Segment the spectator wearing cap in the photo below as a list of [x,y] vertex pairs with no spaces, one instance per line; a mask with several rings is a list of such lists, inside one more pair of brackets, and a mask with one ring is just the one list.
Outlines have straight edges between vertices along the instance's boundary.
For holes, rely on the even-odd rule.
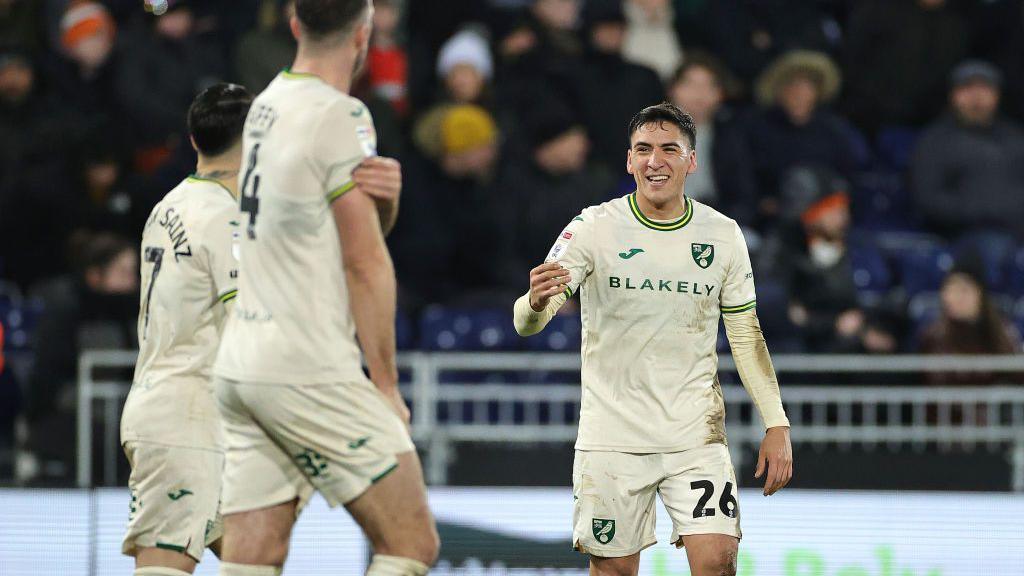
[[673,75],[667,87],[669,100],[692,116],[696,127],[697,137],[696,146],[703,169],[687,176],[686,195],[716,208],[733,218],[743,226],[750,226],[753,222],[757,194],[753,169],[737,113],[726,101],[739,95],[738,82],[720,60],[708,53],[692,50],[687,52],[684,62]]
[[788,319],[800,332],[804,350],[816,353],[893,353],[897,350],[898,339],[882,312],[865,310],[859,303],[851,261],[850,218],[848,183],[835,172],[826,168],[797,167],[790,171],[782,187],[780,220],[768,239],[760,257],[763,271],[783,283],[789,296]]
[[[528,161],[517,165],[515,173],[509,174],[508,189],[515,191],[516,253],[520,274],[526,274],[536,261],[542,260],[552,241],[551,230],[559,230],[585,207],[603,202],[609,198],[615,182],[612,173],[602,164],[588,160],[590,141],[585,125],[572,107],[555,98],[536,102],[537,112],[527,120],[524,130],[529,151]],[[617,166],[619,173],[624,172],[625,156],[623,153]]]
[[626,32],[626,18],[619,0],[590,0],[583,11],[587,48],[584,64],[577,70],[577,79],[574,83],[577,97],[572,100],[579,109],[592,145],[591,154],[593,161],[600,163],[610,172],[621,173],[629,143],[628,137],[622,127],[628,125],[636,111],[664,100],[664,89],[658,76],[651,68],[627,62],[622,55]]
[[967,27],[963,17],[947,0],[860,0],[852,5],[841,62],[845,81],[842,109],[856,125],[870,133],[889,125],[906,125],[921,126],[941,112],[949,73],[966,54],[968,47]]
[[43,72],[64,107],[73,110],[80,119],[86,134],[103,133],[113,141],[121,141],[124,134],[114,120],[118,116],[117,103],[114,91],[114,50],[117,33],[115,22],[106,7],[101,3],[88,0],[76,0],[68,3],[59,16],[59,23],[55,30],[56,36],[54,44],[60,47],[48,58],[42,62]]
[[994,66],[982,61],[964,61],[952,73],[948,112],[931,124],[920,138],[911,163],[911,178],[914,203],[928,230],[952,238],[969,233],[997,233],[1021,236],[1024,232],[1024,132],[1019,124],[999,115],[1001,74]]
[[493,59],[485,36],[477,28],[466,28],[453,35],[442,47],[439,53],[436,66],[437,75],[442,80],[445,100],[456,103],[486,104],[489,97],[489,87],[494,71]]
[[[1018,354],[1022,352],[1021,337],[1018,332],[999,310],[987,289],[983,271],[969,263],[961,261],[956,264],[943,281],[940,291],[940,317],[923,330],[920,339],[920,352],[927,354]],[[1009,378],[1016,382],[1021,382],[1021,374],[1000,374],[971,371],[966,373],[948,372],[930,372],[927,376],[927,382],[935,385],[982,385],[1004,382]]]
[[683,60],[682,45],[678,38],[674,21],[675,17],[675,9],[671,0],[626,0],[621,3],[627,23],[622,52],[623,57],[629,62],[647,67],[655,70],[663,82],[668,82]]
[[389,240],[394,253],[404,308],[414,310],[428,303],[449,302],[465,306],[471,303],[493,304],[508,296],[504,291],[515,284],[515,269],[511,264],[512,224],[508,208],[517,189],[503,187],[508,180],[501,177],[499,132],[495,121],[486,109],[472,104],[458,104],[446,108],[441,115],[435,140],[420,144],[426,155],[414,155],[404,164],[406,188],[404,198],[418,208],[403,214]]
[[746,132],[760,195],[757,207],[757,221],[770,221],[778,211],[778,198],[780,182],[788,170],[798,165],[825,167],[849,179],[854,169],[854,157],[849,138],[850,126],[829,110],[827,105],[838,93],[840,82],[839,70],[829,57],[822,53],[801,50],[787,53],[775,61],[758,79],[756,96],[761,109],[748,120]]

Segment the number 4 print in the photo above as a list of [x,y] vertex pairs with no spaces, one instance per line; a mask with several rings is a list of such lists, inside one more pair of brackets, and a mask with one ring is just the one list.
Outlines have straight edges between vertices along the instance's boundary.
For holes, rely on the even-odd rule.
[[[260,178],[259,174],[253,174],[256,166],[260,144],[258,142],[253,148],[249,156],[247,168],[243,178],[241,194],[240,195],[240,211],[249,214],[249,220],[247,226],[247,235],[250,240],[255,240],[255,225],[256,219],[259,209],[258,191],[260,182]],[[251,194],[246,193],[251,189]],[[252,185],[250,189],[250,181]]]
[[[711,499],[715,491],[715,486],[711,481],[707,480],[691,481],[691,489],[696,490],[703,490],[703,493],[699,499],[693,511],[693,518],[697,518],[715,516],[716,512],[715,508],[705,508],[705,506]],[[736,499],[732,494],[733,485],[731,482],[727,482],[718,502],[719,508],[724,515],[730,518],[735,518],[738,512],[738,503]]]

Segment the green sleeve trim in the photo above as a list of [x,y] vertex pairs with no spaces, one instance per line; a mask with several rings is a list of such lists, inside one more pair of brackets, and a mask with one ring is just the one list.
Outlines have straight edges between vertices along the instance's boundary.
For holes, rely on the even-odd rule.
[[233,289],[224,293],[217,298],[217,302],[225,303],[233,299],[237,296],[237,289]]
[[385,470],[381,473],[371,478],[371,483],[375,484],[382,479],[399,467],[397,462]]
[[157,542],[155,545],[156,548],[170,550],[181,553],[183,553],[186,551],[186,547],[182,546],[178,546],[161,542]]
[[737,306],[721,307],[721,313],[735,313],[744,312],[756,308],[756,299],[751,301]]
[[572,221],[584,221],[584,220],[581,216],[577,216],[572,219]]
[[567,287],[564,292],[564,295],[565,293],[567,299],[571,298],[573,296],[573,292],[571,287]]
[[329,204],[349,191],[355,187],[355,181],[350,181],[337,188],[327,194],[326,199]]

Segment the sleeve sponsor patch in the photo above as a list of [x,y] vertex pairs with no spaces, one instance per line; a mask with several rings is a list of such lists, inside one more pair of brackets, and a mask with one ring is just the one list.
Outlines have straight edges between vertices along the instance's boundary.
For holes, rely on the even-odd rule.
[[356,137],[359,142],[363,152],[367,157],[376,155],[375,136],[373,128],[366,126],[360,126],[356,128]]
[[572,241],[574,236],[572,232],[568,230],[564,230],[563,232],[555,242],[545,260],[546,263],[558,260],[562,256],[564,255]]

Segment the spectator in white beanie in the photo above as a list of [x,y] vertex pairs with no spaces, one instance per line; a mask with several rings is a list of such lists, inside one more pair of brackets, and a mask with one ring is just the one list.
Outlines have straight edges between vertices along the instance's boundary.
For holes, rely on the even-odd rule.
[[437,74],[443,81],[449,96],[455,103],[478,103],[482,96],[485,87],[493,75],[493,60],[486,38],[476,30],[464,29],[447,40],[440,50],[437,63]]

